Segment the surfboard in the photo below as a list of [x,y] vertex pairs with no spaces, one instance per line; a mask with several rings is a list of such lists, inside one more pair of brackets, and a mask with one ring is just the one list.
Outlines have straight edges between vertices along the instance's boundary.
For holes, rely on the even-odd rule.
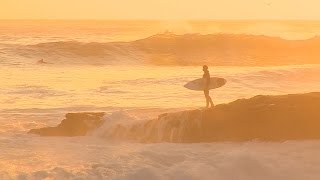
[[[185,88],[192,90],[199,91],[203,91],[204,89],[204,84],[203,86],[204,81],[203,78],[201,78],[191,81],[184,85]],[[227,81],[224,78],[212,77],[211,76],[210,81],[209,89],[215,89],[221,87],[225,85]]]

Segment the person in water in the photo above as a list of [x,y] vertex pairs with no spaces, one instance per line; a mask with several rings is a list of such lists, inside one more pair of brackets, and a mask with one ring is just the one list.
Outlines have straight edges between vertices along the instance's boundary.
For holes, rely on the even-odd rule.
[[208,67],[209,66],[205,65],[203,67],[204,75],[203,73],[204,89],[204,93],[206,100],[206,108],[209,108],[209,103],[212,108],[214,105],[210,96],[209,92],[210,80],[210,76],[209,72]]

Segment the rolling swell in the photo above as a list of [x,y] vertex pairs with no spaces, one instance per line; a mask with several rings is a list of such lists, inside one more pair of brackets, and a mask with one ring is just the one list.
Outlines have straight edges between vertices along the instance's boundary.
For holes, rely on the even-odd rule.
[[27,56],[34,57],[44,58],[54,63],[57,61],[62,61],[67,64],[78,63],[88,64],[98,62],[103,64],[114,63],[135,63],[139,62],[139,57],[141,53],[138,49],[134,48],[130,43],[95,43],[97,42],[86,43],[74,41],[61,41],[59,42],[54,42],[42,43],[34,45],[30,45],[23,47],[18,50],[19,53]]
[[316,37],[305,40],[288,40],[275,37],[261,36],[254,35],[216,34],[203,35],[197,34],[190,34],[178,35],[170,33],[158,34],[147,38],[129,42],[89,43],[85,43],[73,41],[51,42],[25,46],[20,46],[14,50],[21,56],[30,57],[45,58],[54,61],[69,59],[65,63],[81,62],[86,63],[97,61],[101,63],[137,63],[163,65],[199,65],[204,63],[218,65],[281,65],[304,64],[315,64],[320,63],[320,38]]

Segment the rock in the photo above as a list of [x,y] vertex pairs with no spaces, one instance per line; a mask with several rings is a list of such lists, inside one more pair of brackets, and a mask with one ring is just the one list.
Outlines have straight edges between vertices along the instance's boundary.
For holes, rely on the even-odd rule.
[[32,134],[37,134],[41,136],[83,136],[87,134],[89,132],[100,127],[103,123],[102,117],[104,116],[104,112],[99,112],[101,113],[70,113],[66,114],[66,119],[62,120],[62,121],[58,126],[54,127],[49,127],[37,129],[32,129],[28,132]]
[[297,140],[320,139],[320,93],[273,96],[256,96],[250,99],[241,99],[228,104],[218,105],[211,109],[185,111],[160,115],[157,119],[144,122],[129,126],[120,125],[114,129],[112,135],[107,138],[126,139],[149,143],[162,142],[190,143],[205,142],[230,141],[249,141],[253,140],[274,141]]
[[[279,96],[263,96],[259,95],[249,99],[242,99],[226,104],[217,105],[213,108],[204,110],[190,110],[173,113],[167,113],[159,115],[157,119],[142,121],[138,121],[131,123],[125,123],[115,124],[99,128],[106,133],[101,133],[106,139],[123,140],[129,140],[137,142],[152,143],[164,142],[185,143],[215,142],[222,141],[249,141],[253,140],[272,141],[301,140],[320,139],[320,93],[309,93],[307,94],[281,95]],[[29,132],[45,136],[81,136],[100,127],[103,123],[102,119],[103,113],[71,113],[66,115],[66,119],[61,122],[57,127],[37,129]]]

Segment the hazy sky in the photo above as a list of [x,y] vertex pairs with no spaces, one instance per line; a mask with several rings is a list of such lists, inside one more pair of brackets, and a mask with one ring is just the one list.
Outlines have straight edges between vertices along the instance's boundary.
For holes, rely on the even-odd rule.
[[0,19],[320,19],[320,0],[0,0]]

